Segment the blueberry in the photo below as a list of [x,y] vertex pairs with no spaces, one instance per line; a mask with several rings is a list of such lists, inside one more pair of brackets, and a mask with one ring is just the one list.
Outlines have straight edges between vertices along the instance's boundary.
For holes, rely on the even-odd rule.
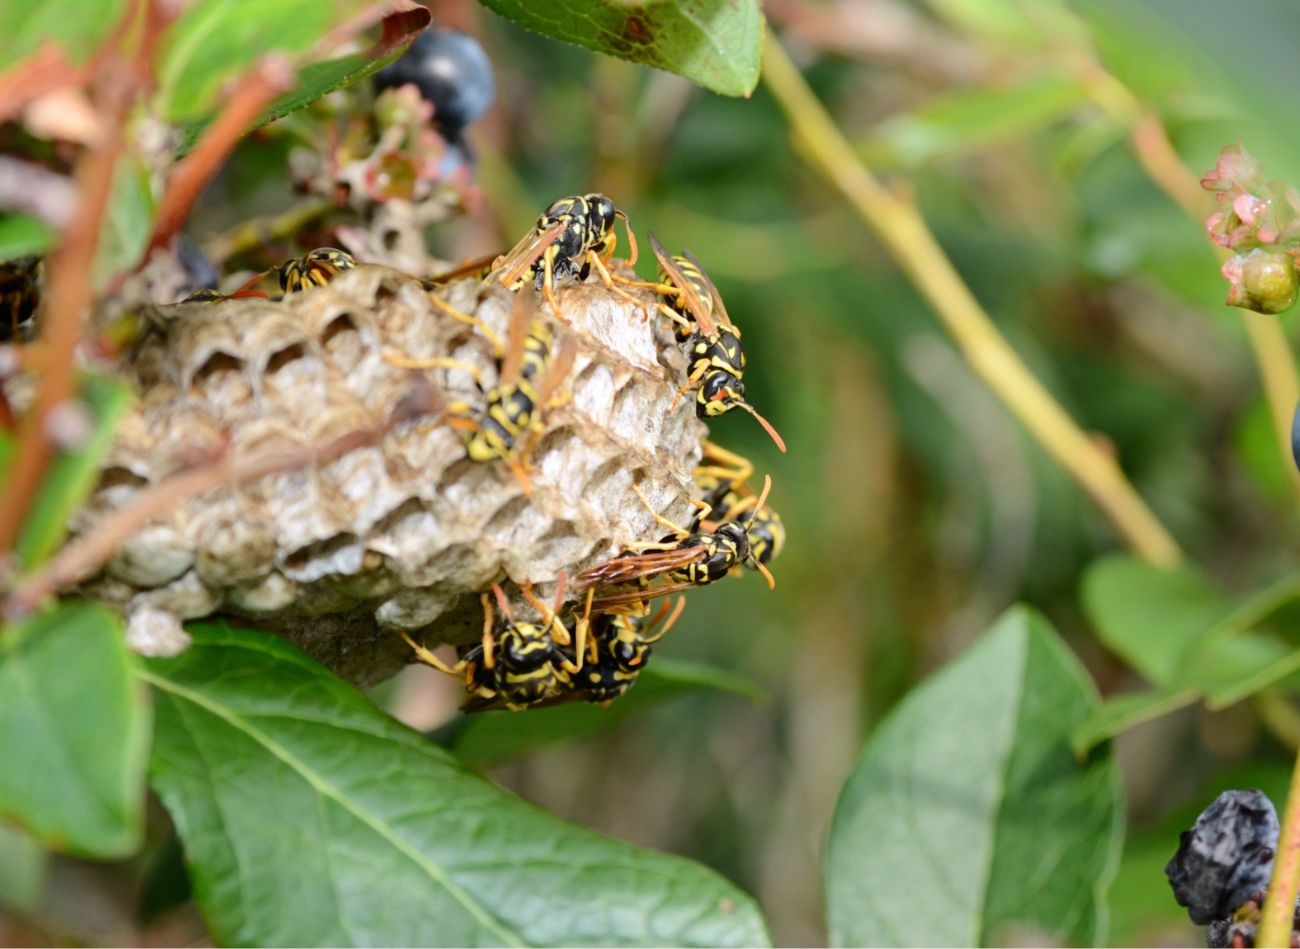
[[1298,468],[1300,468],[1300,404],[1298,404],[1293,418],[1291,434],[1291,444],[1293,459]]
[[1178,850],[1165,869],[1178,904],[1187,908],[1191,922],[1202,925],[1227,918],[1255,893],[1266,889],[1271,871],[1279,832],[1279,823],[1273,804],[1260,790],[1225,791],[1198,817],[1193,828],[1181,834]]
[[208,289],[215,290],[219,285],[219,275],[214,265],[201,249],[183,235],[177,240],[176,251],[177,257],[186,277],[186,281],[183,292]]
[[408,83],[416,84],[424,98],[434,106],[434,121],[447,137],[456,137],[463,128],[479,118],[492,102],[494,95],[494,77],[491,64],[479,43],[474,38],[457,31],[428,29],[416,39],[406,54],[376,75],[376,88],[380,90]]

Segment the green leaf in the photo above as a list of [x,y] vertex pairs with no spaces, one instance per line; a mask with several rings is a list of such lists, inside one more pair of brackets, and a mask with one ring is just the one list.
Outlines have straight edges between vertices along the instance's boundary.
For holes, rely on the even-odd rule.
[[1088,569],[1082,584],[1083,606],[1101,641],[1156,685],[1172,684],[1190,651],[1231,612],[1231,604],[1190,568],[1159,569],[1126,554],[1102,559]]
[[26,215],[16,214],[0,215],[0,260],[8,260],[18,257],[35,254],[43,254],[53,246],[58,235],[41,220]]
[[18,911],[29,912],[39,906],[44,890],[49,855],[31,836],[20,830],[0,824],[0,906]]
[[117,422],[132,400],[131,390],[125,383],[108,377],[87,374],[83,377],[82,400],[90,414],[93,428],[85,443],[78,450],[59,454],[50,466],[27,517],[15,549],[16,556],[24,567],[30,568],[40,563],[56,548],[66,533],[69,518],[94,486],[99,473],[99,460],[110,442]]
[[1122,804],[1116,769],[1107,752],[1080,764],[1069,750],[1068,735],[1098,704],[1087,674],[1045,621],[1030,610],[1018,608],[1007,613],[978,644],[907,697],[872,736],[842,792],[831,827],[826,866],[828,922],[832,945],[960,946],[1006,944],[1018,927],[1026,927],[1036,941],[1100,945],[1105,929],[1102,901],[1122,843]]
[[[379,58],[374,58],[364,54],[355,54],[308,65],[299,70],[297,84],[293,90],[275,99],[252,125],[249,130],[263,126],[309,105],[327,94],[354,84],[386,66],[405,52],[405,47],[400,47]],[[210,114],[182,122],[182,138],[179,155],[187,153],[215,117]]]
[[66,603],[0,630],[0,746],[5,752],[0,774],[0,817],[14,820],[50,848],[95,857],[124,857],[139,845],[143,828],[144,772],[149,733],[150,708],[133,674],[136,658],[126,649],[118,617],[103,606]]
[[499,789],[420,736],[379,712],[358,692],[279,638],[244,630],[201,625],[192,628],[195,644],[178,658],[151,660],[145,677],[155,688],[158,727],[151,775],[180,832],[200,903],[216,940],[225,945],[386,945],[755,945],[768,943],[764,925],[752,901],[713,872],[680,858],[644,851],[561,821]]
[[94,265],[94,282],[100,286],[110,277],[133,266],[140,260],[153,227],[156,209],[147,171],[135,161],[125,157],[117,165],[101,232]]
[[1235,606],[1190,568],[1158,569],[1126,555],[1099,560],[1088,572],[1083,583],[1083,605],[1101,640],[1158,687],[1153,691],[1121,695],[1109,700],[1084,722],[1071,738],[1080,754],[1137,724],[1204,698],[1211,708],[1221,708],[1246,698],[1300,669],[1300,650],[1271,634],[1249,630],[1300,593],[1300,580],[1289,576]]
[[549,0],[543,4],[530,0],[481,0],[489,9],[529,30],[588,49],[684,75],[696,83],[726,96],[748,96],[756,86],[759,76],[764,23],[758,0]]
[[165,34],[158,73],[160,111],[167,120],[176,122],[199,117],[219,107],[222,86],[247,70],[259,57],[272,52],[298,54],[308,51],[332,26],[364,9],[369,0],[201,0],[189,6]]
[[1194,688],[1160,689],[1144,692],[1126,693],[1107,700],[1080,724],[1071,735],[1071,745],[1077,755],[1081,757],[1106,740],[1124,732],[1137,725],[1193,704],[1200,699],[1200,693]]
[[767,697],[752,680],[723,668],[657,657],[639,676],[634,688],[607,708],[581,702],[529,711],[525,713],[497,712],[466,716],[453,722],[450,749],[461,759],[477,764],[493,763],[511,758],[551,743],[597,734],[609,730],[634,713],[676,697],[703,689],[713,689],[733,693],[757,702]]
[[893,116],[877,126],[861,149],[869,164],[913,167],[937,160],[961,156],[1002,143],[1019,139],[1067,117],[1089,99],[1077,76],[1048,74],[1028,77],[1007,88],[979,87],[953,92],[909,112]]
[[88,61],[101,41],[120,18],[126,7],[124,0],[43,0],[38,3],[0,3],[0,70],[34,52],[44,44],[53,41],[75,65]]

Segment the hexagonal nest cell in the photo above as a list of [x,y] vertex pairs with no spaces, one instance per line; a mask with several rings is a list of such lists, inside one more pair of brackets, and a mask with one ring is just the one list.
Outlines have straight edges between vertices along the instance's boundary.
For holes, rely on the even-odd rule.
[[[564,322],[540,302],[537,310],[558,343],[567,337],[577,353],[556,405],[544,409],[529,458],[530,493],[505,463],[469,460],[464,434],[449,425],[445,408],[458,402],[480,409],[499,372],[497,341],[506,339],[516,295],[491,282],[468,279],[433,288],[385,266],[359,265],[327,285],[278,300],[240,299],[154,308],[143,314],[143,330],[117,363],[140,397],[103,460],[100,483],[72,529],[82,535],[113,510],[203,457],[244,457],[317,445],[366,429],[382,431],[375,439],[322,463],[217,488],[168,509],[121,546],[100,573],[82,583],[82,593],[121,606],[136,649],[162,652],[176,644],[180,621],[224,613],[287,637],[352,681],[365,686],[394,674],[411,656],[395,630],[407,630],[432,642],[468,643],[482,630],[479,594],[493,582],[536,583],[547,598],[557,581],[663,532],[631,488],[636,485],[671,521],[690,521],[692,477],[705,431],[687,398],[669,410],[685,374],[685,360],[669,334],[624,296],[596,283],[562,286],[557,293]],[[455,360],[457,367],[404,368],[394,358]],[[425,401],[426,409],[393,423],[395,406]],[[452,311],[475,317],[479,326],[453,316]],[[635,293],[654,311],[648,290]]]

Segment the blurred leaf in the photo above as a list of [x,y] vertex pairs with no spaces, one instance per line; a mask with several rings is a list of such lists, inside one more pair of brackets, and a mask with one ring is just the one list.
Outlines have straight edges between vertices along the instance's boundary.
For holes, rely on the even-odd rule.
[[1132,556],[1120,555],[1100,559],[1089,568],[1082,582],[1083,609],[1103,642],[1156,685],[1173,683],[1191,649],[1207,636],[1211,629],[1231,612],[1231,604],[1190,568],[1158,569]]
[[1200,697],[1199,691],[1191,687],[1180,689],[1163,689],[1122,694],[1108,699],[1079,725],[1071,735],[1071,745],[1077,755],[1083,756],[1101,743],[1138,725],[1195,703]]
[[1080,29],[1067,7],[1058,0],[1035,0],[1031,7],[1019,0],[927,0],[928,6],[953,26],[974,37],[995,44],[1021,48],[1042,46],[1046,38],[1080,33]]
[[65,535],[70,517],[94,486],[99,474],[99,459],[110,443],[117,422],[132,400],[131,389],[122,381],[108,377],[87,374],[82,377],[81,401],[89,412],[92,430],[85,443],[78,450],[58,454],[50,466],[26,518],[14,552],[24,568],[31,568],[49,556]]
[[0,907],[18,911],[29,912],[39,904],[43,894],[49,855],[33,838],[21,830],[0,824]]
[[0,70],[35,51],[47,41],[54,41],[75,65],[88,60],[126,7],[124,0],[43,0],[37,3],[0,3]]
[[126,648],[117,615],[100,605],[65,604],[0,629],[0,748],[4,748],[4,765],[0,770],[0,817],[12,818],[50,848],[93,857],[124,857],[140,844],[143,829],[144,771],[149,735],[150,710],[143,691],[132,676],[136,659]]
[[152,660],[145,677],[155,688],[158,721],[152,777],[181,834],[200,904],[219,944],[360,945],[603,944],[766,945],[764,924],[752,901],[713,872],[686,860],[635,848],[561,821],[498,789],[418,735],[379,712],[356,690],[277,637],[220,626],[193,627],[194,645],[177,658]]
[[1121,788],[1108,752],[1081,764],[1071,754],[1067,736],[1098,705],[1093,686],[1076,660],[1041,616],[1021,607],[1008,613],[968,652],[910,694],[872,736],[843,791],[831,827],[826,866],[828,924],[833,945],[984,945],[1003,942],[1010,927],[1025,925],[1043,940],[1096,945],[1104,938],[1103,898],[1122,842]]
[[1080,754],[1134,725],[1205,698],[1211,708],[1223,707],[1250,696],[1300,668],[1300,650],[1272,635],[1248,630],[1300,593],[1300,578],[1287,577],[1235,606],[1189,568],[1161,570],[1127,555],[1102,559],[1091,567],[1083,580],[1083,606],[1104,644],[1117,652],[1159,688],[1153,691],[1117,696],[1107,701],[1073,734],[1072,743]]
[[546,4],[525,0],[481,0],[487,8],[529,30],[581,47],[683,75],[696,83],[726,96],[749,96],[759,78],[764,23],[758,0],[550,0]]
[[0,215],[0,261],[33,254],[43,254],[53,246],[58,235],[41,220],[26,215],[16,214]]
[[[275,99],[251,127],[255,128],[268,124],[309,105],[325,95],[353,84],[371,75],[401,56],[406,51],[403,45],[376,59],[366,54],[354,54],[305,66],[299,70],[296,88]],[[213,119],[212,114],[182,123],[182,136],[179,154],[183,155],[189,151]]]
[[494,712],[468,716],[453,722],[453,736],[448,746],[461,759],[477,764],[491,763],[508,759],[550,743],[593,735],[609,730],[634,713],[677,696],[704,689],[720,690],[742,696],[754,702],[762,701],[767,697],[752,680],[726,669],[703,664],[657,657],[639,676],[636,685],[624,696],[606,708],[582,702],[531,710],[526,713]]
[[[202,125],[219,106],[223,86],[248,69],[258,59],[272,52],[295,55],[311,52],[331,29],[373,7],[373,0],[197,0],[167,31],[159,70],[160,110],[166,119],[186,125],[187,144],[192,143]],[[428,10],[420,7],[392,11],[385,19],[383,41],[371,50],[323,62],[301,64],[298,87],[272,104],[256,127],[306,105],[329,92],[359,80],[392,60],[429,22]]]
[[977,87],[956,90],[911,111],[889,117],[876,127],[860,149],[870,165],[893,164],[912,167],[933,161],[965,155],[997,144],[1022,138],[1067,117],[1089,99],[1077,76],[1047,74],[1029,77],[1010,87]]
[[94,282],[101,286],[106,279],[133,266],[140,260],[153,227],[156,207],[150,187],[147,171],[136,162],[125,157],[117,164],[94,263]]

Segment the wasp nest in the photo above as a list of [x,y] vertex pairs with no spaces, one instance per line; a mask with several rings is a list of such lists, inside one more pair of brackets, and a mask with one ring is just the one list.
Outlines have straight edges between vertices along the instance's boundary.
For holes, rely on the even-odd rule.
[[[632,489],[635,485],[667,519],[690,521],[691,474],[705,433],[688,398],[669,411],[686,368],[673,339],[625,297],[594,283],[569,285],[558,293],[567,326],[540,309],[557,339],[570,335],[578,355],[560,391],[572,398],[545,410],[530,455],[531,493],[504,463],[469,460],[464,438],[437,409],[459,401],[480,410],[500,364],[491,335],[450,315],[413,276],[366,264],[339,275],[330,285],[275,300],[243,299],[162,307],[146,314],[144,330],[118,364],[140,397],[104,460],[101,482],[73,528],[81,534],[142,491],[207,456],[242,457],[329,443],[343,435],[384,426],[396,407],[422,391],[435,393],[430,410],[382,429],[383,435],[330,461],[209,491],[168,510],[123,545],[83,590],[124,609],[134,645],[145,652],[175,647],[180,620],[227,613],[286,636],[346,677],[365,686],[395,673],[411,656],[395,630],[408,630],[432,642],[468,643],[482,631],[478,594],[496,580],[550,584],[616,554],[630,543],[663,533]],[[492,283],[464,280],[435,290],[440,300],[506,338],[515,295]],[[479,380],[463,368],[409,369],[394,364],[393,357],[450,359],[478,369]]]

